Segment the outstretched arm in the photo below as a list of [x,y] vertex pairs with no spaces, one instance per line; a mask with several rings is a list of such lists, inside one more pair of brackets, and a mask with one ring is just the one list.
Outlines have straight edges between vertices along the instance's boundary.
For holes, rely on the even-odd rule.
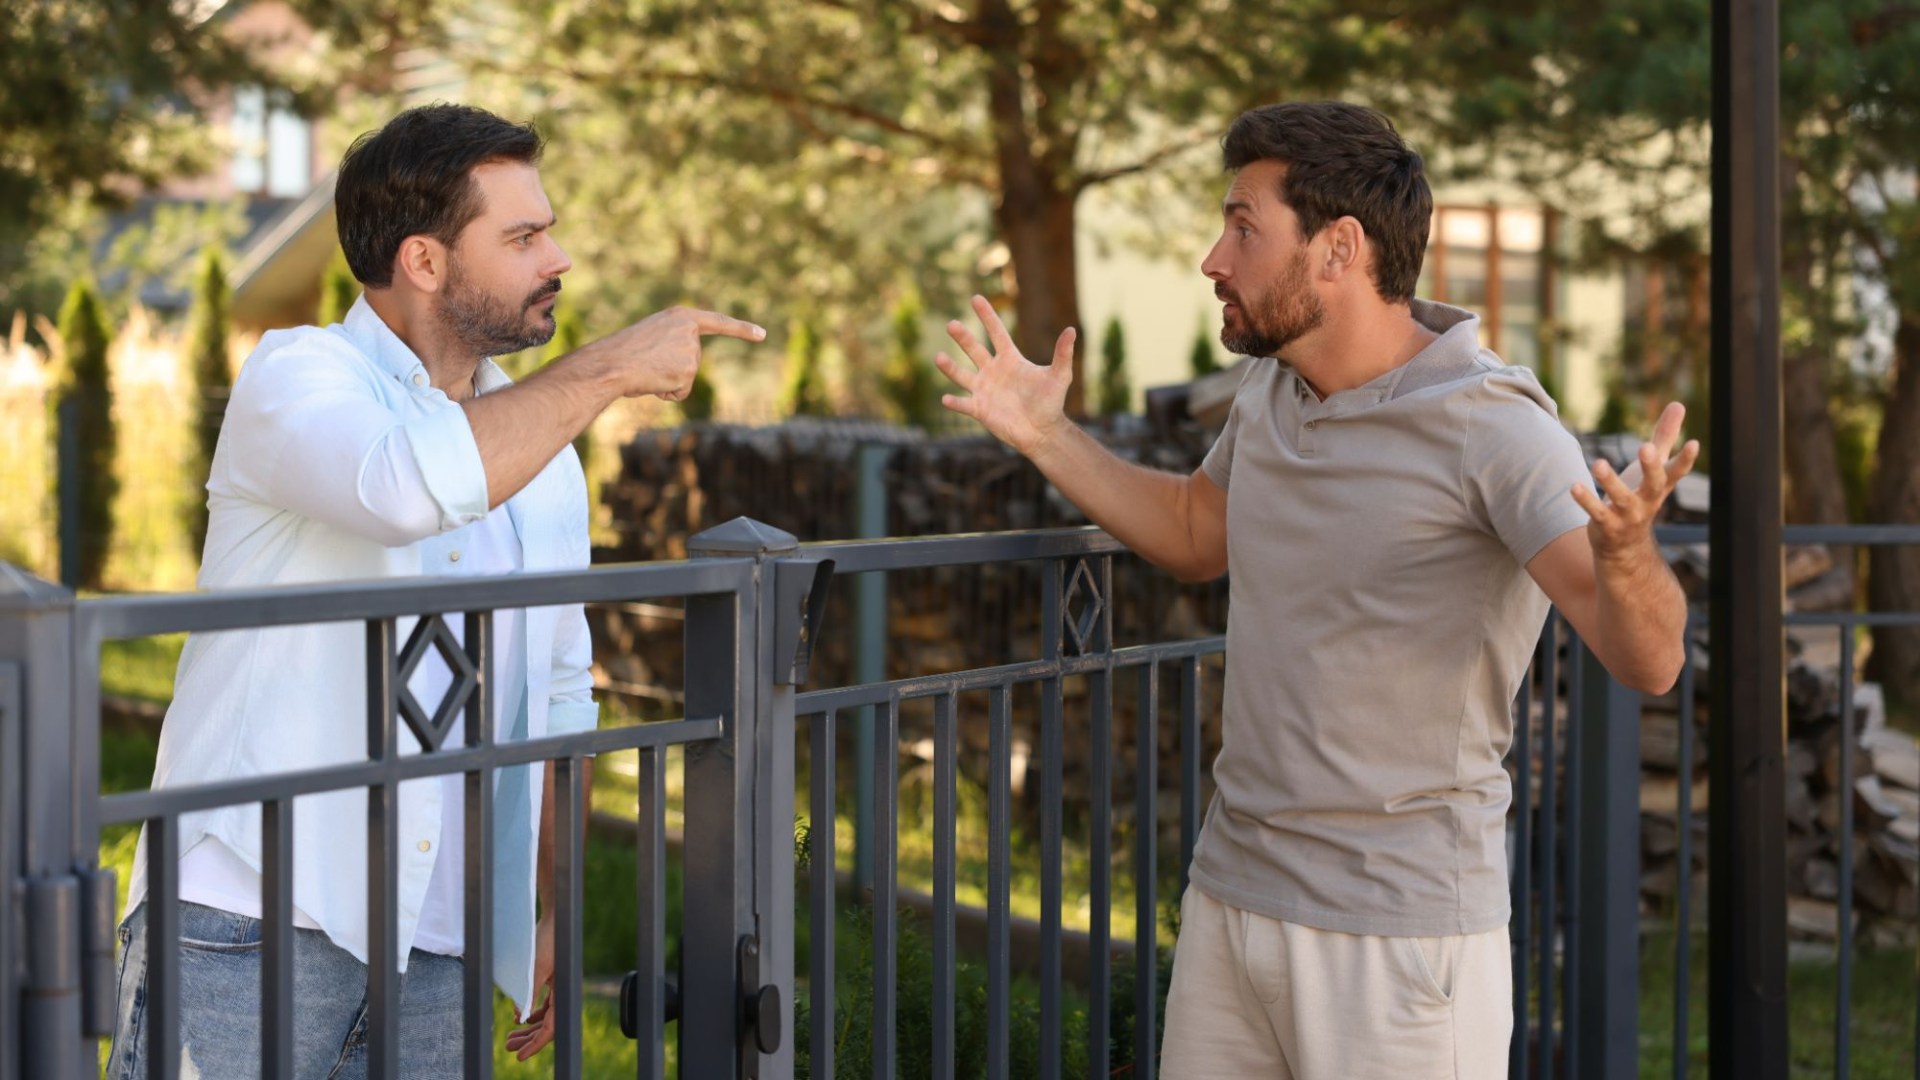
[[1030,459],[1064,496],[1097,524],[1149,561],[1186,581],[1211,580],[1226,571],[1226,494],[1200,471],[1184,477],[1125,462],[1094,440],[1065,415],[1064,403],[1072,378],[1075,331],[1068,327],[1057,340],[1051,367],[1035,366],[1019,353],[997,314],[985,299],[976,295],[971,304],[986,330],[989,344],[983,344],[960,320],[949,322],[947,329],[970,363],[962,363],[941,352],[935,366],[968,395],[946,394],[941,401],[948,409],[976,419],[1000,440]]
[[1576,485],[1570,494],[1590,516],[1588,527],[1571,531],[1547,545],[1527,566],[1528,571],[1616,679],[1643,692],[1665,693],[1678,677],[1685,660],[1686,599],[1653,538],[1652,522],[1676,483],[1691,470],[1700,452],[1698,441],[1689,441],[1672,457],[1686,410],[1675,402],[1664,409],[1652,441],[1641,446],[1637,463],[1642,474],[1636,488],[1601,460],[1592,467],[1597,487],[1608,496],[1605,501],[1584,485]]

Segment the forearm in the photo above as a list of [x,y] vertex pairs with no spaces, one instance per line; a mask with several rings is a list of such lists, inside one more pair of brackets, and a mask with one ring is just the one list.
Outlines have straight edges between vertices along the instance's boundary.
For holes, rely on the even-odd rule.
[[1601,661],[1618,680],[1647,692],[1662,693],[1672,686],[1685,660],[1686,600],[1683,591],[1656,546],[1650,537],[1647,542],[1610,556],[1595,555],[1594,623],[1600,632],[1592,646]]
[[462,403],[485,469],[489,508],[497,507],[524,487],[620,394],[615,382],[593,356],[583,351],[554,363],[520,383],[493,393],[477,396]]
[[1211,567],[1192,534],[1189,478],[1125,462],[1072,422],[1062,422],[1042,447],[1029,452],[1029,457],[1053,485],[1088,518],[1146,560],[1186,581],[1218,576],[1223,568]]

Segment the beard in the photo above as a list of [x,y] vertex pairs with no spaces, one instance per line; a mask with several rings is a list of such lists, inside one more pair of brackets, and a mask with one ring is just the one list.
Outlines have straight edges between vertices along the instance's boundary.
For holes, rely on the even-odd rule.
[[525,298],[507,299],[487,293],[463,274],[459,260],[451,258],[438,312],[442,325],[474,355],[485,357],[499,356],[546,344],[556,332],[556,321],[551,311],[534,314],[534,305],[561,291],[560,278],[552,278]]
[[1249,301],[1216,282],[1215,290],[1217,298],[1235,305],[1238,313],[1225,319],[1220,335],[1223,346],[1236,355],[1276,357],[1289,345],[1321,326],[1325,316],[1324,306],[1308,284],[1307,252],[1303,248],[1274,284]]

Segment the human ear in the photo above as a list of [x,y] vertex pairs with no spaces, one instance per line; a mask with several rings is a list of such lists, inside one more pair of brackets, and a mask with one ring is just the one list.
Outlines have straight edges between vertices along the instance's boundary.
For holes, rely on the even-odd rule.
[[395,277],[403,277],[417,290],[424,293],[435,293],[444,286],[447,274],[449,253],[444,244],[434,238],[422,235],[412,235],[403,240],[395,259]]
[[1327,251],[1322,270],[1328,280],[1333,280],[1359,265],[1363,256],[1365,241],[1364,227],[1353,216],[1342,216],[1327,227]]

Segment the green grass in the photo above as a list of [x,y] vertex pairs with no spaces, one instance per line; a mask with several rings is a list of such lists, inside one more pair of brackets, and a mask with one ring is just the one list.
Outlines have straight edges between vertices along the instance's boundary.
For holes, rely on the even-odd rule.
[[[1858,1080],[1904,1080],[1914,1075],[1915,989],[1915,955],[1912,949],[1858,949],[1854,962],[1850,1026],[1850,1075]],[[1807,1079],[1835,1076],[1838,965],[1832,961],[1802,960],[1788,965],[1788,1033],[1791,1077]],[[1665,932],[1648,935],[1641,953],[1640,1043],[1640,1076],[1672,1078],[1676,965],[1674,934]],[[1697,929],[1691,938],[1686,1076],[1704,1078],[1708,1075],[1709,1051],[1706,934]]]

